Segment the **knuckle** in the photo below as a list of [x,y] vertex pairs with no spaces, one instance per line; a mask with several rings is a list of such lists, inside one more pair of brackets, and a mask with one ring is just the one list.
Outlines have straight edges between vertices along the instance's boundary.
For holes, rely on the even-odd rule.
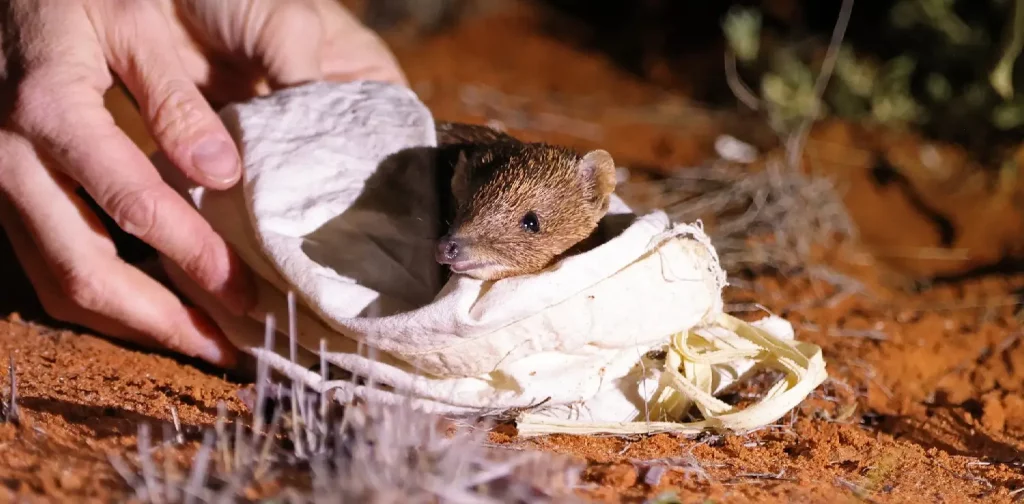
[[181,323],[176,324],[172,323],[167,325],[162,331],[154,335],[158,342],[165,347],[176,351],[180,351],[184,350],[183,339],[180,328],[185,326]]
[[72,64],[66,65],[46,64],[32,70],[16,82],[8,85],[7,91],[12,102],[7,119],[15,128],[37,133],[47,125],[55,125],[63,122],[62,117],[68,109],[67,105],[83,98],[82,91],[105,85],[103,78],[99,78],[86,68]]
[[102,26],[101,32],[109,45],[121,49],[130,49],[130,44],[148,27],[154,26],[154,21],[160,21],[152,17],[156,8],[153,2],[130,0],[106,0],[93,4],[92,9],[94,16]]
[[190,272],[191,276],[204,288],[215,288],[220,286],[224,281],[226,276],[220,267],[221,263],[218,252],[218,248],[212,239],[207,238],[199,241],[196,247],[192,248],[193,252],[191,256],[186,259],[181,266],[186,271]]
[[188,83],[177,81],[171,81],[154,92],[155,99],[150,105],[151,126],[155,137],[171,141],[186,141],[203,128],[207,120],[202,104],[188,90]]
[[[58,282],[63,293],[68,302],[87,311],[98,312],[102,310],[105,304],[104,298],[105,288],[100,276],[93,272],[78,268],[65,268],[58,273]],[[55,308],[66,313],[70,312],[65,303],[62,307],[59,302]]]
[[16,192],[22,192],[16,189],[18,182],[17,177],[12,174],[12,170],[21,163],[21,158],[24,140],[8,130],[0,129],[0,199],[4,199],[11,200]]
[[43,70],[28,74],[18,82],[14,90],[13,105],[10,119],[15,125],[26,128],[35,128],[55,112],[54,101],[55,93],[53,89],[57,78],[49,71]]
[[126,232],[144,240],[154,232],[157,220],[157,190],[150,187],[144,186],[140,187],[132,187],[116,190],[104,199],[104,208],[119,227]]
[[291,33],[299,33],[310,34],[312,30],[319,30],[321,25],[320,16],[315,6],[304,0],[282,1],[275,5],[273,12],[268,16],[267,29],[273,36]]
[[146,8],[150,2],[140,2],[133,0],[108,0],[107,4],[110,10],[110,13],[116,16],[120,19],[131,19],[140,14],[141,13],[147,12]]
[[158,23],[163,21],[160,7],[161,3],[145,1],[141,2],[137,0],[113,0],[111,3],[111,14],[119,21],[123,24],[130,24],[141,30],[145,30],[152,29]]
[[319,21],[319,16],[316,6],[312,4],[309,0],[292,0],[290,1],[278,2],[270,19],[279,21],[285,23],[307,23]]

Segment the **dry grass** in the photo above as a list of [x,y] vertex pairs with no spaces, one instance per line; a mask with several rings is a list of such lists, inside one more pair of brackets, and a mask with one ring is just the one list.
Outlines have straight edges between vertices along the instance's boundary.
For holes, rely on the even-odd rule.
[[0,423],[13,423],[17,424],[19,421],[19,412],[17,402],[17,380],[15,370],[15,362],[13,356],[9,356],[8,375],[9,384],[6,393],[0,391]]
[[[785,145],[785,162],[769,159],[763,170],[752,172],[743,165],[721,161],[710,166],[681,171],[665,183],[665,191],[672,196],[665,210],[675,219],[687,221],[713,216],[715,224],[709,227],[709,234],[727,271],[770,269],[789,270],[803,268],[811,262],[811,250],[815,245],[828,246],[837,240],[854,237],[857,231],[832,180],[822,177],[809,177],[802,172],[800,162],[811,126],[819,117],[824,93],[833,72],[839,49],[842,43],[854,4],[854,0],[844,0],[822,65],[814,85],[811,111],[794,131],[776,131]],[[730,87],[739,100],[754,109],[770,115],[772,111],[760,106],[735,74],[727,72]],[[768,124],[780,123],[766,116]],[[824,271],[826,277],[832,276],[830,271]]]
[[[570,459],[540,452],[504,449],[487,445],[487,429],[477,428],[449,433],[443,418],[418,412],[409,405],[390,406],[368,403],[341,404],[328,394],[311,391],[298,383],[276,384],[270,381],[266,364],[261,360],[254,401],[248,401],[252,417],[228,419],[223,403],[215,426],[206,430],[199,450],[183,470],[176,462],[175,451],[183,435],[174,427],[165,424],[163,442],[154,446],[149,425],[139,426],[138,451],[134,464],[119,456],[110,461],[141,503],[215,502],[274,497],[277,502],[429,503],[574,502],[572,491],[582,468]],[[267,345],[272,345],[274,322],[267,320]],[[289,335],[297,334],[292,320]]]
[[857,232],[839,193],[829,179],[809,177],[800,172],[769,163],[765,170],[753,171],[742,165],[724,162],[683,170],[661,183],[667,204],[663,207],[673,220],[691,222],[700,219],[708,220],[707,230],[726,270],[730,272],[768,268],[783,270],[801,268],[808,264],[813,247],[832,243],[838,238],[850,238]]

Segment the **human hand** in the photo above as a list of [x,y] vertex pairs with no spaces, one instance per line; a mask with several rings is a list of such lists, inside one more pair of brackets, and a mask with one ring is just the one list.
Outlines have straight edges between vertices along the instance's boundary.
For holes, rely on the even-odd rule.
[[[405,81],[393,58],[377,37],[332,0],[164,0],[137,2],[114,0],[10,0],[0,4],[0,194],[0,221],[45,310],[53,317],[136,343],[167,348],[225,366],[231,366],[238,352],[202,312],[184,305],[168,288],[121,259],[99,219],[74,192],[81,186],[121,228],[154,247],[202,288],[239,315],[253,304],[251,282],[245,269],[226,244],[184,199],[166,184],[145,155],[118,129],[103,103],[103,95],[114,83],[114,73],[136,100],[151,135],[172,164],[193,182],[216,190],[230,187],[240,178],[239,156],[226,130],[204,98],[223,103],[265,93],[271,89],[321,78]],[[228,62],[235,70],[221,71]]]
[[230,2],[211,0],[159,0],[160,4],[170,22],[171,37],[178,48],[184,72],[198,85],[207,99],[216,104],[242,100],[267,93],[271,90],[317,79],[346,81],[360,79],[387,81],[407,85],[406,80],[393,55],[375,33],[364,26],[336,0],[237,0]]

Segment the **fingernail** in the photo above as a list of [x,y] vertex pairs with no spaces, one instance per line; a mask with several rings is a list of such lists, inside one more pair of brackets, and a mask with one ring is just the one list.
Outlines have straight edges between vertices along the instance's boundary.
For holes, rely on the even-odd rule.
[[194,147],[192,153],[192,160],[195,166],[214,182],[221,183],[234,182],[240,170],[240,161],[234,144],[221,138],[207,138]]

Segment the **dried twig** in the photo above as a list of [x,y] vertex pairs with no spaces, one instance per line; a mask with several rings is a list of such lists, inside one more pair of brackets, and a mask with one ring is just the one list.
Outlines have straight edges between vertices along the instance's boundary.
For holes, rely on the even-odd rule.
[[176,406],[171,405],[170,409],[172,417],[174,432],[174,442],[178,445],[184,444],[184,435],[181,427],[180,418]]
[[749,87],[744,83],[739,75],[737,64],[737,58],[735,53],[731,47],[727,46],[724,53],[725,59],[725,64],[726,82],[736,98],[752,110],[757,111],[761,109],[761,101]]
[[819,114],[823,95],[832,74],[839,55],[840,46],[850,19],[854,0],[843,0],[838,19],[833,31],[829,46],[820,71],[815,83],[814,92],[815,98],[812,104],[812,113],[799,127],[786,143],[787,157],[788,166],[792,169],[796,170],[812,123]]

